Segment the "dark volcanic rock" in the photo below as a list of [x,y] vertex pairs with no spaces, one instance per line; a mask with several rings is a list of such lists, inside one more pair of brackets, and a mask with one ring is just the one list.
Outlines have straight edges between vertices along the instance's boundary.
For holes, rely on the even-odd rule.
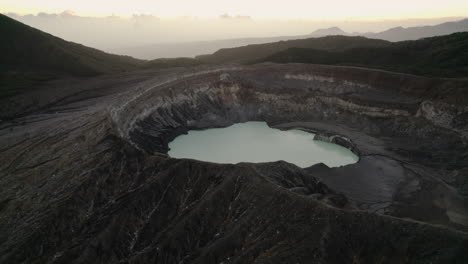
[[[431,79],[363,69],[306,65],[282,65],[264,64],[246,67],[205,67],[144,72],[79,81],[63,88],[61,95],[42,95],[40,108],[33,109],[20,105],[7,111],[12,121],[0,123],[0,263],[351,263],[465,263],[468,259],[468,216],[466,190],[467,147],[463,119],[468,109],[456,94],[468,85],[466,81]],[[332,169],[322,164],[303,169],[285,162],[263,163],[217,164],[184,159],[174,159],[167,156],[168,144],[174,137],[189,130],[224,126],[250,120],[262,120],[280,129],[300,128],[318,133],[318,138],[346,146],[360,155],[359,163]],[[9,102],[22,102],[19,97]],[[53,84],[49,90],[59,89]]]

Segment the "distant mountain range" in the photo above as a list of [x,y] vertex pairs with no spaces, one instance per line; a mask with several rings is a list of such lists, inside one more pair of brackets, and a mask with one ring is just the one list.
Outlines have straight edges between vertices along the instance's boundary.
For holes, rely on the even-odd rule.
[[132,47],[114,50],[115,53],[127,55],[142,59],[166,58],[175,57],[193,57],[203,54],[210,54],[224,48],[231,48],[257,44],[299,39],[304,39],[335,35],[352,36],[363,36],[369,38],[393,41],[414,40],[422,38],[451,34],[457,32],[463,32],[468,31],[468,18],[460,21],[448,22],[433,26],[410,27],[406,28],[400,27],[394,28],[377,33],[349,33],[344,31],[337,27],[316,30],[306,35],[284,36],[261,38],[243,38],[193,42],[157,44],[144,46]]
[[376,33],[368,33],[362,35],[366,37],[382,39],[390,41],[394,41],[415,40],[423,38],[446,35],[458,32],[468,32],[468,19],[463,20],[454,22],[448,22],[433,26],[428,26],[412,27],[406,28],[400,27],[392,28],[388,30],[382,32]]

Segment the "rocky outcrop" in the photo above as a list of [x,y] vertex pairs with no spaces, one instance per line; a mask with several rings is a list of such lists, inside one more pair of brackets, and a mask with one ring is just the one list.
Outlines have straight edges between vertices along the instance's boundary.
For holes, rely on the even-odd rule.
[[[82,91],[64,92],[64,98],[43,97],[44,108],[0,124],[0,246],[0,263],[254,263],[349,263],[353,262],[376,263],[457,263],[467,259],[468,233],[468,213],[465,176],[468,148],[461,128],[466,110],[454,97],[441,98],[436,88],[449,89],[456,95],[461,81],[432,79],[354,68],[294,64],[288,65],[263,64],[250,66],[204,67],[143,72],[81,81],[72,85]],[[286,162],[263,163],[219,164],[167,157],[168,141],[189,130],[225,126],[242,121],[265,121],[271,126],[282,129],[299,128],[317,133],[317,138],[346,146],[361,156],[358,163],[330,169],[321,163],[304,170]],[[432,106],[426,102],[454,105],[456,113]],[[422,93],[429,86],[431,93]]]
[[323,134],[316,134],[314,138],[314,140],[322,141],[336,144],[344,147],[350,150],[356,154],[359,155],[359,151],[357,147],[353,144],[351,140],[343,136],[339,135],[328,135],[321,133]]
[[452,123],[454,119],[457,114],[456,108],[447,104],[443,103],[435,103],[431,101],[425,101],[421,103],[419,110],[418,108],[417,116],[420,116],[432,122],[433,124],[448,128],[452,127]]

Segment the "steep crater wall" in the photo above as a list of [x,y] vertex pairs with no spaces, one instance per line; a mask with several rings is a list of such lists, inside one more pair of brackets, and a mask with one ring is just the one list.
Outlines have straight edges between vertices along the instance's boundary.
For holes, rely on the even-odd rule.
[[[111,111],[115,127],[120,135],[138,148],[149,153],[167,153],[168,143],[177,136],[191,129],[199,129],[228,126],[234,123],[249,121],[266,121],[271,127],[289,122],[329,122],[355,128],[369,135],[395,139],[395,144],[388,147],[398,152],[401,156],[427,164],[453,169],[462,166],[466,147],[460,134],[446,125],[442,126],[420,114],[420,103],[424,108],[428,101],[414,100],[410,94],[405,93],[405,86],[399,86],[397,90],[389,88],[387,84],[380,87],[380,79],[388,80],[388,73],[369,74],[367,81],[359,70],[347,69],[352,72],[357,71],[356,77],[348,72],[342,73],[342,69],[325,71],[321,68],[304,70],[272,71],[255,69],[207,72],[185,77],[145,89],[139,96]],[[360,148],[347,140],[335,140],[337,144],[343,145],[358,153]],[[325,132],[325,135],[316,138],[329,141],[335,136]],[[399,148],[403,141],[412,142],[412,147]],[[417,83],[403,82],[403,84],[417,86]],[[313,130],[321,134],[321,130]]]

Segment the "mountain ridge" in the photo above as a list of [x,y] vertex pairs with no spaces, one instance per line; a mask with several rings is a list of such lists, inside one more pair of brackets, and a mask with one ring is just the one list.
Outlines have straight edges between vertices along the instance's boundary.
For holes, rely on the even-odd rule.
[[434,37],[411,41],[393,42],[389,45],[385,47],[364,47],[354,48],[342,51],[332,51],[312,49],[291,48],[277,53],[265,58],[259,61],[265,61],[281,63],[307,63],[337,65],[360,66],[419,75],[443,77],[462,78],[468,76],[468,32],[461,32],[445,36]]
[[395,41],[416,40],[418,39],[437,36],[446,35],[458,32],[463,32],[468,31],[468,19],[458,20],[460,21],[447,22],[436,25],[430,26],[406,27],[395,27],[381,32],[375,33],[368,33],[363,35],[367,37],[383,39],[394,42]]
[[355,47],[367,47],[372,46],[374,47],[390,45],[390,42],[376,39],[370,39],[358,36],[351,37],[345,36],[326,36],[328,37],[289,40],[270,43],[250,45],[241,47],[226,49],[221,49],[214,53],[209,55],[202,55],[195,57],[195,58],[207,63],[252,63],[260,59],[289,48],[295,47],[296,48],[313,48],[323,50],[334,50],[339,51]]
[[401,27],[395,27],[379,32],[364,32],[366,33],[347,32],[336,26],[327,28],[322,28],[305,35],[281,36],[254,38],[241,38],[188,42],[161,44],[156,44],[118,49],[116,51],[119,53],[131,55],[143,59],[149,59],[158,57],[175,56],[183,56],[192,57],[215,52],[220,49],[227,48],[234,48],[248,45],[263,44],[272,42],[321,37],[333,35],[356,36],[361,36],[369,38],[385,40],[395,42],[395,41],[414,40],[421,38],[443,35],[459,32],[468,31],[468,18],[466,19],[443,23],[431,26]]
[[309,34],[311,36],[317,36],[315,37],[334,35],[346,35],[350,34],[344,31],[340,28],[336,26],[333,27],[326,28],[320,29],[318,29]]

